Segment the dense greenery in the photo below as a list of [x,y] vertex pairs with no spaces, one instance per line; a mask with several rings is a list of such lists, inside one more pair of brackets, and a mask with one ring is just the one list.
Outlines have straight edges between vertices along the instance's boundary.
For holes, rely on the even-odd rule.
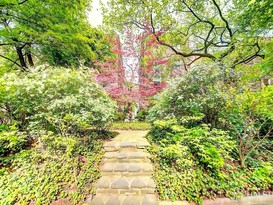
[[[141,1],[109,0],[108,5],[103,8],[105,19],[104,30],[93,28],[88,24],[86,14],[90,6],[90,1],[19,0],[2,0],[0,4],[0,191],[0,204],[6,205],[17,204],[80,204],[90,195],[94,193],[94,184],[99,177],[99,163],[102,157],[102,144],[105,139],[114,136],[107,129],[144,130],[151,130],[148,137],[152,145],[149,150],[155,167],[154,177],[160,199],[185,200],[201,203],[204,198],[227,197],[240,197],[250,192],[273,191],[273,104],[272,1],[266,0],[197,1],[193,0],[169,1]],[[128,105],[128,111],[131,115],[132,104],[141,109],[136,115],[136,122],[126,122],[126,109],[118,109],[114,100],[122,105]],[[120,97],[132,91],[132,102]],[[148,109],[142,108],[146,102],[155,105]],[[162,87],[166,86],[161,94],[154,96]],[[106,90],[111,90],[115,95],[107,95]],[[117,73],[114,67],[116,63],[119,68]],[[122,39],[126,33],[130,39]],[[103,74],[103,67],[107,68],[107,73]],[[103,82],[101,87],[97,82]],[[111,45],[115,41],[115,46]]]
[[10,72],[3,75],[0,79],[0,104],[1,108],[0,117],[1,124],[0,129],[0,190],[1,194],[0,199],[0,204],[28,204],[32,202],[36,204],[48,204],[56,200],[66,200],[65,203],[76,204],[86,198],[93,191],[93,183],[99,178],[98,165],[102,155],[102,141],[107,135],[106,128],[108,123],[112,121],[116,106],[108,97],[99,85],[94,82],[89,72],[76,70],[41,66],[30,70],[26,73],[16,72]]
[[8,64],[9,68],[13,66],[25,70],[29,67],[34,66],[37,61],[49,63],[55,65],[80,67],[80,64],[91,65],[96,60],[101,60],[109,53],[108,42],[104,39],[104,34],[97,29],[91,28],[87,21],[86,11],[89,7],[90,2],[87,0],[76,1],[76,0],[71,1],[33,0],[20,1],[16,0],[5,0],[0,3],[0,41],[1,53],[0,57],[6,59]]
[[[238,197],[254,191],[272,190],[273,186],[272,178],[273,174],[272,141],[269,137],[272,135],[273,125],[273,87],[261,85],[257,78],[249,78],[252,73],[245,73],[247,68],[239,69],[224,69],[220,66],[215,65],[197,66],[183,76],[171,81],[167,89],[159,96],[155,105],[150,111],[150,119],[155,123],[149,137],[153,144],[150,151],[154,157],[156,168],[155,178],[157,182],[159,195],[163,199],[195,201],[201,203],[203,199],[222,196],[231,197]],[[268,75],[268,71],[260,69],[260,76]],[[164,119],[158,122],[157,119]]]
[[252,155],[252,165],[247,168],[239,167],[236,158],[236,140],[232,140],[226,131],[215,129],[210,129],[210,125],[204,124],[188,128],[178,124],[175,120],[170,121],[156,121],[153,128],[150,133],[150,140],[154,143],[150,149],[156,169],[154,176],[157,184],[157,190],[161,199],[178,200],[186,200],[201,203],[204,198],[213,198],[221,196],[236,198],[253,191],[272,190],[273,186],[273,161],[271,153],[273,144],[271,140],[263,143],[270,149],[259,149],[259,158],[254,159],[256,154]]
[[0,120],[9,124],[16,124],[20,130],[26,130],[30,131],[39,130],[49,130],[64,136],[67,134],[77,134],[87,128],[102,128],[114,117],[115,105],[102,90],[100,86],[95,83],[87,72],[59,68],[55,69],[42,66],[31,70],[27,73],[14,72],[5,74],[0,80],[0,104],[2,108],[2,113]]
[[195,67],[185,75],[170,82],[168,88],[164,90],[160,97],[160,98],[150,112],[150,118],[153,120],[160,118],[173,117],[179,120],[183,117],[184,120],[186,116],[190,118],[192,117],[196,118],[197,117],[204,123],[209,123],[218,128],[220,119],[223,116],[222,111],[230,96],[227,93],[228,85],[230,85],[237,77],[233,69],[224,69],[214,64],[212,65],[204,65]]
[[[97,136],[80,138],[72,137],[66,138],[50,133],[42,133],[38,140],[33,148],[25,150],[21,150],[19,153],[7,156],[3,158],[2,153],[0,160],[0,203],[4,205],[15,204],[13,203],[26,204],[32,203],[39,204],[49,204],[53,201],[61,199],[67,204],[76,204],[84,199],[94,191],[93,183],[100,177],[98,167],[98,165],[102,157],[102,141]],[[1,144],[1,149],[9,149],[19,151],[23,142],[20,136],[11,135],[8,137],[4,132],[0,133],[1,139],[1,143],[5,139],[11,143],[7,144]]]

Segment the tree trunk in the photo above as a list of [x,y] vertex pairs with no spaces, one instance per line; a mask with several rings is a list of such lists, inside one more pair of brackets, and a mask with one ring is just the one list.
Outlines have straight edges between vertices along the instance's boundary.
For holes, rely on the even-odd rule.
[[24,57],[22,50],[22,48],[20,47],[16,47],[16,51],[18,55],[18,59],[19,57],[21,67],[25,70],[26,67],[27,69],[27,67]]
[[132,104],[130,103],[128,103],[128,110],[129,120],[131,123],[132,119]]
[[33,67],[34,65],[34,64],[31,52],[31,44],[29,44],[31,43],[27,44],[27,50],[28,48],[27,53],[27,55],[29,66]]
[[34,66],[34,64],[32,56],[30,51],[28,51],[27,56],[29,65],[32,67]]

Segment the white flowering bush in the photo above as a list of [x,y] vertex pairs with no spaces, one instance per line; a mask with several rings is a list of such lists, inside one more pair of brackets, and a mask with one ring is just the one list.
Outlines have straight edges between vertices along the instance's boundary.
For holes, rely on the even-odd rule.
[[227,86],[237,79],[237,75],[234,71],[221,69],[218,65],[207,65],[197,66],[184,75],[175,79],[171,82],[169,82],[167,89],[164,90],[156,101],[155,106],[150,111],[149,118],[153,121],[166,118],[175,118],[184,124],[192,122],[205,123],[210,124],[214,127],[219,127],[221,117],[223,117],[221,112],[230,96],[227,93]]
[[1,121],[11,124],[16,123],[20,130],[30,129],[33,131],[43,129],[53,131],[62,135],[73,134],[77,134],[88,128],[96,129],[100,129],[104,128],[106,124],[114,118],[116,106],[109,98],[99,85],[92,80],[90,73],[76,70],[60,68],[47,68],[43,66],[31,70],[27,73],[14,72],[5,74],[0,80],[0,91]]

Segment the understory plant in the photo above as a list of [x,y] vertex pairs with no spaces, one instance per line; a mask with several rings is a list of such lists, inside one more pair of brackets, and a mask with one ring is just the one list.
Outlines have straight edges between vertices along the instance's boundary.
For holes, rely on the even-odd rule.
[[216,64],[208,66],[196,66],[184,75],[173,80],[157,99],[154,106],[150,111],[149,118],[154,123],[149,138],[153,145],[150,150],[156,167],[155,178],[159,195],[162,199],[181,200],[187,200],[201,203],[203,199],[219,197],[239,197],[252,192],[269,191],[273,189],[272,177],[273,173],[272,140],[271,140],[273,124],[272,116],[273,110],[273,86],[260,86],[258,81],[255,88],[252,83],[247,85],[246,81],[236,69],[227,69]]
[[94,192],[94,184],[99,177],[99,163],[102,157],[102,140],[108,137],[107,124],[114,119],[116,106],[98,84],[94,82],[90,72],[79,70],[41,66],[23,73],[18,71],[6,72],[0,79],[0,179],[0,204],[6,205],[17,204],[30,204],[43,205],[50,204],[55,201],[71,205],[84,201],[86,197]]
[[196,126],[189,128],[182,125],[178,124],[176,120],[167,120],[163,121],[155,121],[154,126],[149,135],[152,145],[149,150],[153,157],[152,159],[155,165],[155,172],[154,177],[157,184],[157,191],[161,199],[166,200],[186,200],[202,204],[203,199],[212,199],[218,197],[225,197],[238,198],[250,192],[256,192],[266,190],[272,190],[273,186],[273,179],[272,162],[256,161],[255,166],[247,168],[239,166],[239,161],[233,156],[237,146],[236,140],[229,136],[228,132],[213,128],[206,124]]
[[86,197],[94,192],[94,183],[100,176],[98,168],[103,154],[102,147],[102,140],[97,136],[92,137],[82,136],[82,138],[73,137],[65,138],[60,135],[56,135],[53,133],[48,133],[44,132],[40,137],[38,142],[36,142],[36,146],[31,149],[23,150],[4,159],[9,159],[9,166],[1,166],[0,171],[0,204],[9,205],[17,203],[22,205],[27,204],[34,203],[38,205],[43,205],[50,204],[55,201],[59,200],[66,204],[72,205],[84,201]]

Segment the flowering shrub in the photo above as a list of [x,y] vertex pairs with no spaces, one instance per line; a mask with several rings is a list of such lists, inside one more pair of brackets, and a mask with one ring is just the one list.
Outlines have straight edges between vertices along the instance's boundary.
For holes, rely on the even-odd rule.
[[99,85],[92,80],[87,72],[61,68],[56,69],[41,67],[34,69],[27,73],[21,73],[17,72],[11,73],[6,73],[0,80],[0,104],[4,111],[0,116],[1,120],[10,123],[16,122],[21,130],[31,129],[32,131],[41,129],[54,131],[62,135],[71,134],[76,134],[87,128],[99,129],[104,128],[106,123],[112,120],[114,116],[116,106],[103,91]]

